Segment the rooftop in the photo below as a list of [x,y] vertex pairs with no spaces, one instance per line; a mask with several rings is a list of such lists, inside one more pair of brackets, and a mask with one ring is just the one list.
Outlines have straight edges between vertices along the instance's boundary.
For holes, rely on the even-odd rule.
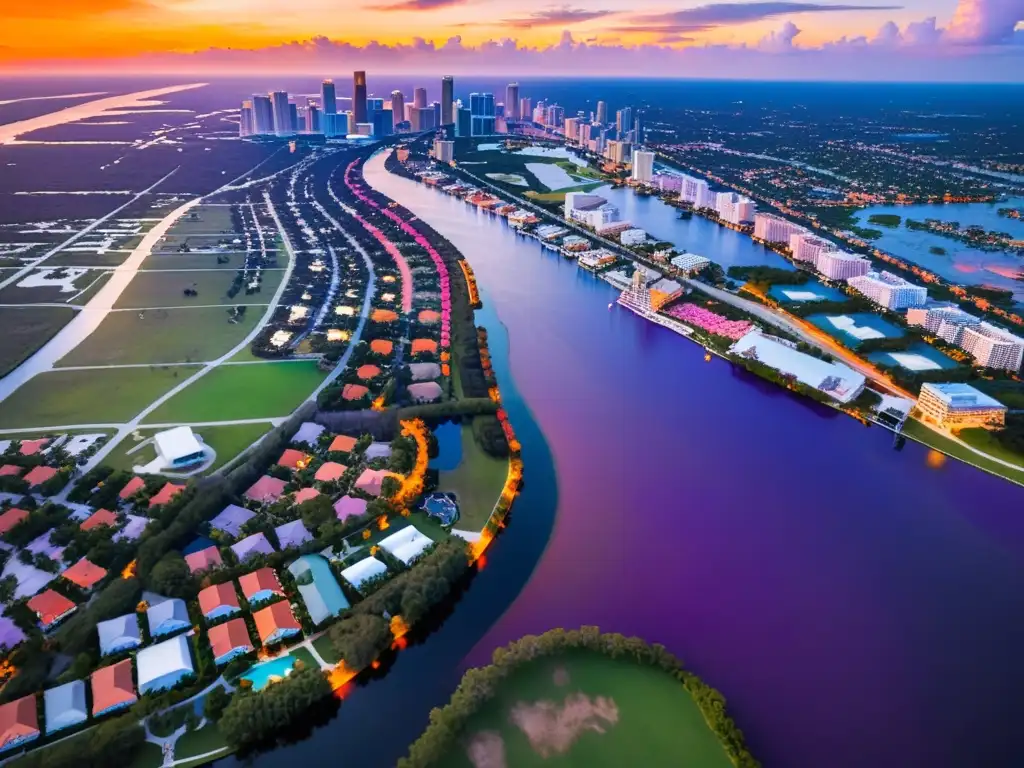
[[340,478],[348,468],[344,465],[336,462],[326,462],[320,466],[315,474],[315,480],[322,482],[328,482],[336,480]]
[[293,435],[292,442],[297,443],[304,443],[312,446],[316,445],[320,436],[327,429],[321,425],[314,422],[303,422],[300,426],[299,430]]
[[295,470],[304,468],[308,464],[309,456],[302,451],[291,449],[286,449],[281,455],[276,463],[280,466]]
[[190,674],[194,671],[187,637],[182,634],[140,650],[136,656],[139,689],[145,691],[157,684],[163,678],[172,678],[176,675]]
[[229,582],[213,585],[201,590],[198,595],[200,609],[204,616],[221,607],[240,609],[238,598],[233,583]]
[[268,475],[264,475],[245,492],[245,497],[253,501],[264,503],[272,503],[278,500],[283,493],[286,485],[285,481]]
[[119,493],[119,498],[122,500],[126,500],[131,498],[137,493],[145,488],[145,482],[142,477],[135,476],[125,485]]
[[187,426],[179,426],[168,430],[156,433],[153,437],[157,453],[167,461],[172,462],[204,451],[204,446],[196,438],[191,428]]
[[6,534],[29,515],[29,511],[15,507],[11,507],[0,516],[0,535]]
[[113,653],[128,647],[133,647],[141,644],[141,636],[137,614],[133,612],[98,623],[97,629],[101,654]]
[[86,686],[84,680],[75,680],[62,685],[44,691],[45,720],[47,733],[69,727],[85,721],[88,716],[86,702]]
[[243,575],[239,579],[239,584],[246,599],[250,599],[261,592],[270,591],[276,594],[284,594],[280,582],[273,569],[269,567],[264,567]]
[[357,442],[356,438],[345,435],[337,435],[331,443],[328,449],[331,452],[351,452],[354,448]]
[[210,523],[211,528],[236,537],[240,534],[242,526],[256,515],[243,507],[234,504],[230,504],[215,517]]
[[220,659],[238,648],[254,649],[244,618],[235,618],[209,629],[208,636],[215,659]]
[[186,556],[185,560],[191,572],[196,573],[220,566],[223,562],[221,555],[216,546],[210,546]]
[[266,537],[264,533],[260,532],[249,536],[234,544],[231,548],[237,559],[241,562],[254,555],[259,554],[270,554],[275,551],[272,545]]
[[295,520],[277,527],[275,530],[281,549],[300,546],[305,543],[312,540],[312,536],[303,524],[301,520]]
[[963,408],[1007,409],[1005,405],[975,388],[965,383],[924,383],[922,387],[922,391],[926,390],[952,409]]
[[58,474],[58,470],[52,467],[44,466],[36,466],[27,473],[23,478],[28,484],[30,488],[43,484]]
[[98,713],[119,706],[137,701],[133,680],[132,659],[126,659],[113,665],[98,669],[91,675],[91,684],[94,716]]
[[39,735],[36,697],[34,693],[0,706],[0,748],[4,748],[11,743],[29,736]]
[[66,614],[75,609],[75,604],[67,598],[51,589],[49,589],[28,600],[27,605],[37,615],[44,626],[50,625]]
[[107,575],[107,571],[101,567],[96,565],[84,557],[63,572],[62,577],[67,580],[86,590],[90,589]]
[[116,513],[106,509],[101,508],[88,517],[85,521],[80,524],[81,530],[87,531],[100,526],[115,527],[118,521]]
[[301,626],[295,618],[287,601],[282,600],[265,607],[254,613],[253,617],[261,642],[265,643],[273,638],[274,634],[281,630],[301,630]]

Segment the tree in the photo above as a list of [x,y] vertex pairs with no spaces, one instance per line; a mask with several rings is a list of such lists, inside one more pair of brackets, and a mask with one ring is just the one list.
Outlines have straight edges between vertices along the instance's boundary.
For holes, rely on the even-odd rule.
[[204,703],[204,714],[207,719],[213,722],[219,721],[224,711],[231,701],[231,695],[223,687],[218,685],[209,692],[206,697]]
[[337,519],[329,496],[319,495],[302,503],[298,508],[302,520],[307,528],[318,530],[326,523]]
[[396,494],[400,487],[400,481],[396,478],[392,476],[387,476],[382,480],[381,487],[381,495],[387,498],[391,498]]
[[333,648],[349,668],[359,670],[367,666],[390,645],[391,635],[388,623],[381,616],[369,615],[358,615],[334,625],[328,632]]
[[10,575],[0,580],[0,603],[8,603],[14,598],[18,583],[16,577],[12,575]]
[[149,577],[148,584],[150,588],[159,593],[167,596],[184,598],[191,597],[195,591],[195,584],[188,566],[178,553],[172,552],[163,557],[154,567]]

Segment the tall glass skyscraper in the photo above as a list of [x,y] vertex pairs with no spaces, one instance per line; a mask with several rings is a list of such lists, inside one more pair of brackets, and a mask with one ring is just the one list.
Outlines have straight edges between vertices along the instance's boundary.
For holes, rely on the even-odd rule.
[[441,84],[441,108],[440,125],[446,126],[454,124],[454,82],[452,76],[443,76]]
[[607,122],[607,106],[605,101],[598,101],[597,103],[595,121],[599,124],[604,126]]
[[393,123],[394,127],[405,120],[405,107],[403,94],[398,89],[391,92],[391,108]]
[[427,92],[425,88],[414,88],[413,106],[418,109],[425,108],[427,105]]
[[472,93],[470,97],[471,129],[472,136],[489,135],[495,133],[495,106],[493,93]]
[[506,89],[505,108],[505,115],[506,119],[517,120],[521,119],[519,91],[519,83],[509,83]]
[[353,75],[353,95],[352,110],[355,123],[363,123],[367,122],[367,106],[366,101],[367,95],[365,71],[355,71]]
[[270,97],[265,95],[254,95],[252,99],[253,109],[254,133],[259,134],[269,134],[274,132],[274,116],[272,103]]
[[321,95],[321,107],[324,114],[336,114],[337,110],[336,89],[333,80],[327,79],[322,82]]
[[293,132],[288,97],[288,93],[284,91],[272,92],[270,96],[273,108],[273,124],[274,132],[279,135],[286,135]]

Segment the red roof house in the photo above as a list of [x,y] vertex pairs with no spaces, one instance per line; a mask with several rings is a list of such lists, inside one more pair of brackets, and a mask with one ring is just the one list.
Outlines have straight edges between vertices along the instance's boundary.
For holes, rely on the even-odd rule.
[[294,494],[294,504],[301,504],[320,495],[320,492],[314,488],[309,487],[303,488]]
[[51,589],[49,589],[31,598],[27,603],[28,607],[38,616],[42,629],[47,630],[69,615],[76,609],[76,605],[67,598]]
[[264,567],[239,577],[239,583],[246,600],[259,602],[270,598],[275,595],[283,595],[284,593],[279,580],[272,568]]
[[214,659],[217,664],[225,663],[236,656],[253,651],[254,649],[244,618],[235,618],[225,623],[212,627],[208,633],[208,638],[212,648]]
[[63,572],[62,577],[85,590],[90,590],[107,575],[107,571],[101,567],[96,565],[84,557]]
[[240,610],[239,601],[232,582],[226,582],[219,584],[213,585],[200,591],[198,597],[199,604],[202,614],[208,619],[214,619],[233,614]]
[[30,488],[39,486],[58,474],[58,470],[52,467],[44,466],[36,466],[25,475],[23,479],[28,483]]
[[384,355],[391,355],[394,346],[392,341],[384,339],[375,339],[370,344],[370,348],[373,353]]
[[0,477],[7,476],[20,476],[24,468],[17,465],[6,464],[0,467]]
[[308,455],[301,451],[293,449],[286,449],[277,462],[278,465],[294,470],[301,469],[306,466],[309,460]]
[[168,504],[178,495],[185,490],[186,486],[182,485],[178,485],[168,482],[155,494],[150,498],[149,505],[150,508],[157,506]]
[[260,610],[253,614],[253,618],[262,643],[268,645],[279,641],[287,637],[301,632],[301,626],[295,618],[287,601],[280,601]]
[[0,517],[0,535],[5,534],[15,527],[16,525],[29,516],[29,512],[19,508],[12,507],[5,512]]
[[99,526],[115,527],[118,521],[117,516],[114,512],[106,509],[99,509],[88,518],[80,524],[80,529],[86,531],[91,530]]
[[192,553],[186,556],[185,560],[190,570],[193,574],[220,566],[223,562],[221,555],[216,546],[212,545],[204,549]]
[[357,442],[356,438],[344,435],[338,435],[333,440],[328,449],[330,452],[350,452],[354,449]]
[[42,438],[38,439],[21,441],[20,450],[20,454],[26,456],[30,456],[38,454],[50,441],[49,438]]
[[135,476],[123,487],[119,494],[119,498],[122,500],[128,500],[145,488],[145,482],[141,477]]
[[427,352],[433,353],[437,351],[437,343],[430,339],[416,339],[412,341],[411,354],[415,355]]
[[35,739],[40,735],[38,724],[37,705],[36,696],[32,694],[0,706],[0,750],[6,750]]
[[272,503],[278,500],[283,494],[286,483],[282,480],[268,475],[264,475],[244,493],[244,497],[250,500],[262,503]]
[[98,669],[91,675],[91,683],[93,702],[92,712],[94,717],[125,707],[135,702],[137,698],[133,681],[132,664],[131,659],[126,659],[116,664]]
[[322,482],[328,482],[339,479],[347,470],[346,466],[342,464],[334,462],[326,462],[319,467],[315,475],[315,480]]

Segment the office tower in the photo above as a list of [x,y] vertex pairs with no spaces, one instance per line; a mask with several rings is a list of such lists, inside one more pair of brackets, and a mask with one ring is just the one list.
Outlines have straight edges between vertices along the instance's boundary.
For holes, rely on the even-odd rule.
[[449,163],[453,162],[454,158],[454,142],[439,139],[434,141],[433,148],[433,156],[438,162]]
[[321,91],[321,107],[324,115],[337,113],[337,103],[335,86],[333,80],[327,79],[322,82]]
[[320,110],[313,105],[309,105],[306,110],[306,131],[310,133],[322,133],[321,116]]
[[607,125],[607,106],[605,101],[598,101],[597,104],[595,121],[600,125]]
[[440,102],[441,106],[440,125],[445,126],[454,124],[454,82],[452,76],[443,76],[441,84],[441,97]]
[[383,109],[373,113],[372,122],[374,135],[380,137],[388,136],[394,133],[394,124],[391,109]]
[[644,134],[641,117],[642,117],[641,113],[638,113],[634,121],[633,130],[633,139],[634,143],[641,144],[644,142]]
[[353,74],[353,84],[354,82],[353,95],[352,112],[356,123],[365,123],[367,117],[366,113],[367,109],[366,100],[367,95],[365,71],[355,71]]
[[239,132],[239,137],[244,137],[252,135],[255,131],[253,105],[253,101],[243,101],[240,113]]
[[495,132],[495,112],[494,97],[492,93],[471,93],[470,98],[470,110],[472,117],[471,133],[473,136],[490,135]]
[[296,104],[293,102],[288,104],[289,122],[291,132],[298,132],[299,128],[299,122],[298,109]]
[[437,127],[436,118],[437,112],[433,106],[429,106],[413,110],[418,114],[418,121],[415,130],[422,131],[432,130]]
[[273,109],[273,130],[278,135],[286,135],[292,131],[291,126],[291,121],[288,98],[287,92],[281,91],[271,93],[271,98]]
[[629,142],[616,140],[607,141],[607,155],[608,159],[617,164],[625,164],[631,158],[632,147]]
[[332,137],[345,136],[347,133],[347,116],[344,114],[335,113],[333,114],[325,114],[321,115],[322,130],[326,137]]
[[274,122],[272,101],[269,96],[263,95],[254,95],[252,99],[254,120],[254,132],[258,134],[268,134],[274,132]]
[[456,111],[456,116],[457,120],[456,127],[456,136],[461,137],[468,137],[472,135],[472,117],[470,109],[459,107]]
[[423,108],[427,106],[427,93],[425,88],[420,87],[414,89],[413,104],[417,109]]
[[631,109],[627,107],[620,110],[616,113],[616,129],[621,139],[627,131],[628,132],[632,130],[632,116]]
[[524,97],[520,99],[520,105],[519,110],[520,118],[518,119],[529,121],[532,117],[532,99],[529,97]]
[[366,100],[368,121],[373,112],[384,110],[384,99],[380,98],[369,98]]
[[520,110],[521,106],[519,95],[519,87],[518,83],[511,83],[507,85],[505,102],[506,108],[506,119],[516,120],[517,121],[521,119],[522,114]]
[[401,91],[395,90],[391,92],[391,109],[394,126],[406,119],[405,114],[405,110],[404,97]]
[[575,143],[578,141],[579,133],[579,119],[574,117],[572,118],[567,118],[564,123],[564,135],[567,142],[571,143]]
[[438,127],[443,125],[442,120],[443,113],[442,108],[442,104],[436,101],[431,103],[430,107],[434,110],[434,123],[433,127]]
[[634,150],[632,154],[632,179],[637,182],[647,184],[651,182],[653,178],[653,173],[655,154],[654,152]]

